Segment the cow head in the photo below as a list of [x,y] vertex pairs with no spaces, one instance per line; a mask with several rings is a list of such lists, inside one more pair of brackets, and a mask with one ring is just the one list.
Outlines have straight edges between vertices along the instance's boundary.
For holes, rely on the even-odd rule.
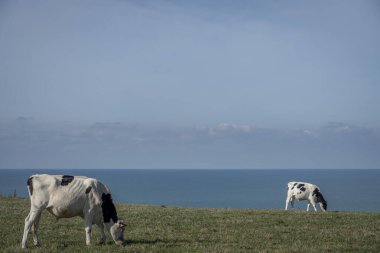
[[327,211],[327,201],[326,201],[321,193],[318,188],[316,188],[313,193],[314,196],[315,194],[318,203],[319,203],[321,208],[323,211]]
[[323,202],[322,200],[320,204],[322,211],[327,211],[327,203],[323,198]]
[[124,234],[125,226],[126,226],[123,222],[123,220],[118,220],[117,222],[113,224],[110,228],[110,233],[112,237],[112,238],[117,245],[125,245],[126,242],[124,238]]
[[118,218],[115,206],[112,200],[111,193],[106,193],[108,194],[103,193],[102,196],[102,205],[101,205],[103,216],[104,222],[106,225],[113,239],[117,245],[123,245],[125,244],[124,235],[125,223],[124,225],[123,220]]

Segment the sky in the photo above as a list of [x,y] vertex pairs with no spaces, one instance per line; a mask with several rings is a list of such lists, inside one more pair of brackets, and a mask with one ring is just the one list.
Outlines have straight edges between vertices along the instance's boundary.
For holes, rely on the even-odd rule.
[[0,3],[0,168],[274,168],[380,168],[380,49],[380,1],[248,1],[242,0],[200,1],[166,0],[146,1],[128,0],[58,1],[36,0],[32,1],[4,0]]

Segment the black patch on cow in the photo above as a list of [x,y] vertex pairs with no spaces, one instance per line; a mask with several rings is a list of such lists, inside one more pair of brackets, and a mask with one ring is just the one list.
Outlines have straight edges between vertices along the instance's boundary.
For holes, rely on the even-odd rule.
[[33,177],[30,177],[27,181],[27,185],[29,188],[30,193],[32,196],[33,192],[33,182],[32,184]]
[[318,203],[322,203],[323,208],[326,210],[327,210],[327,201],[326,201],[321,193],[317,187],[313,192],[312,195],[314,196],[315,194]]
[[87,194],[91,191],[92,187],[90,186],[86,188],[85,193]]
[[294,188],[297,184],[298,183],[294,183],[291,189],[292,191]]
[[304,184],[300,184],[296,187],[299,188],[300,188],[306,185]]
[[61,186],[66,186],[74,180],[74,176],[68,175],[63,175],[62,177]]
[[105,223],[109,223],[111,219],[112,219],[115,224],[118,220],[116,209],[113,203],[111,196],[111,194],[104,194],[103,192],[102,197],[102,206],[101,204],[103,214],[103,218]]
[[306,191],[306,188],[305,187],[301,187],[300,190],[302,191]]

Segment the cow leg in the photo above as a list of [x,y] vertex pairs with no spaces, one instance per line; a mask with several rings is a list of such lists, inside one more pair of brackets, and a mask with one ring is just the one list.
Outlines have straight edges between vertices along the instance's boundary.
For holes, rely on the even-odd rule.
[[92,225],[92,221],[90,221],[86,219],[85,224],[86,240],[86,245],[91,245],[91,233]]
[[292,209],[294,207],[294,203],[292,202],[294,202],[294,198],[292,196],[288,196],[286,202],[285,210],[288,210],[288,205],[290,202]]
[[28,233],[30,229],[31,223],[29,223],[30,215],[31,217],[31,211],[26,218],[25,220],[24,231],[22,241],[22,248],[26,248],[26,245]]
[[91,234],[93,218],[93,210],[94,209],[90,208],[84,212],[85,227],[86,237],[86,245],[90,245],[91,243]]
[[290,197],[288,194],[286,201],[285,210],[288,210],[288,205],[290,201]]
[[287,199],[286,201],[285,210],[289,210],[288,209],[289,200]]
[[40,215],[42,211],[43,210],[34,209],[36,210],[31,210],[27,217],[26,216],[25,223],[23,236],[22,243],[22,248],[26,248],[27,246],[27,240],[28,234],[33,224],[35,224],[36,221]]
[[315,204],[315,202],[312,198],[310,201],[309,199],[309,204],[310,202],[309,206],[311,203],[312,207],[313,205],[314,211],[317,211]]
[[87,225],[85,225],[86,239],[86,245],[89,245],[87,246],[91,245],[91,233],[92,225],[85,224]]
[[101,239],[100,243],[103,244],[107,243],[106,242],[106,236],[104,231],[104,227],[103,223],[97,223],[97,225],[100,231],[101,235]]
[[290,202],[290,199],[286,199],[285,210],[288,210],[288,206]]
[[38,233],[38,228],[40,219],[42,212],[39,212],[37,216],[33,225],[33,238],[34,244],[35,246],[39,246]]

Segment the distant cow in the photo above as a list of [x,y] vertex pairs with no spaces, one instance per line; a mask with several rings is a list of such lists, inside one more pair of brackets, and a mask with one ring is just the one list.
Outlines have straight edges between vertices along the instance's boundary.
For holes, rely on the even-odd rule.
[[316,212],[317,210],[315,206],[315,203],[319,203],[320,207],[322,211],[326,211],[327,209],[327,203],[320,191],[319,187],[313,184],[302,182],[289,182],[288,185],[288,189],[285,210],[289,209],[288,208],[288,204],[291,203],[291,206],[294,207],[294,201],[295,199],[300,200],[308,200],[307,211],[309,211],[310,205],[311,204]]
[[38,226],[42,211],[46,209],[52,214],[58,218],[68,218],[78,216],[84,218],[85,224],[86,240],[86,244],[90,245],[91,230],[93,223],[99,227],[101,234],[101,242],[105,243],[106,239],[103,222],[116,244],[121,245],[125,243],[124,238],[124,229],[125,225],[122,221],[118,219],[117,212],[112,200],[109,188],[98,180],[81,176],[55,175],[50,175],[44,174],[42,175],[34,175],[29,178],[27,182],[31,204],[31,208],[29,214],[26,218],[22,243],[22,248],[26,248],[28,233],[33,225],[33,233],[34,245],[39,245],[38,236]]

